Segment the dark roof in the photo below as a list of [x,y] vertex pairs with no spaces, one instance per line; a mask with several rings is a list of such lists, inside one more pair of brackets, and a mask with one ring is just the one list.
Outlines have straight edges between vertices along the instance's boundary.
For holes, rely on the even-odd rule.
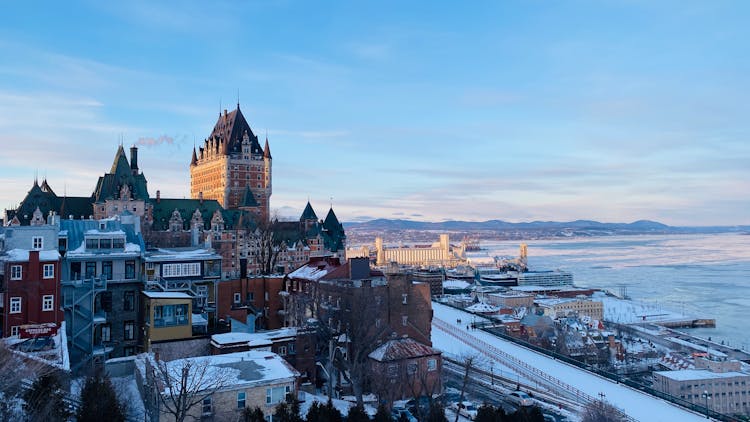
[[316,214],[311,206],[310,202],[308,201],[300,218],[300,221],[311,220],[316,221],[317,223],[318,218]]
[[195,146],[192,153],[191,164],[192,165],[196,165],[197,163],[197,156]]
[[21,225],[28,225],[37,207],[39,208],[42,215],[47,216],[50,211],[58,213],[63,218],[68,218],[71,214],[75,218],[89,218],[93,213],[93,209],[91,201],[91,197],[58,197],[51,188],[45,179],[41,186],[35,180],[32,187],[16,209],[12,209],[6,210],[6,216],[9,221],[17,217]]
[[211,228],[211,220],[216,210],[220,212],[224,221],[225,228],[230,229],[244,228],[249,229],[254,228],[255,221],[253,217],[245,211],[235,210],[224,210],[216,200],[184,199],[170,199],[160,198],[159,200],[153,199],[150,202],[153,208],[153,230],[169,230],[169,221],[175,209],[179,211],[183,222],[183,230],[190,230],[191,220],[196,209],[200,210],[205,229]]
[[122,146],[120,145],[116,153],[110,173],[107,173],[99,178],[97,185],[92,195],[94,203],[98,203],[103,202],[108,199],[118,199],[122,185],[128,185],[134,199],[148,200],[147,181],[142,173],[136,174],[129,164]]
[[241,152],[241,146],[244,134],[247,134],[251,143],[251,154],[263,154],[263,150],[260,146],[258,138],[253,132],[243,115],[238,104],[237,108],[232,112],[221,114],[220,115],[208,139],[222,142],[220,152],[225,155],[233,153]]
[[271,156],[270,149],[269,145],[268,138],[266,137],[264,149],[264,158],[272,158]]
[[251,190],[249,185],[248,185],[243,196],[243,198],[239,206],[239,207],[243,208],[244,207],[258,207],[259,205],[252,191]]
[[332,208],[331,207],[323,223],[323,228],[322,232],[326,248],[331,251],[343,250],[345,238],[346,238],[343,226],[337,218]]
[[72,215],[74,219],[83,217],[87,218],[93,214],[93,205],[91,201],[91,197],[63,197],[61,200],[58,212],[61,218],[65,219]]
[[439,351],[410,338],[399,338],[390,340],[379,347],[369,354],[369,358],[381,362],[397,361],[441,354]]

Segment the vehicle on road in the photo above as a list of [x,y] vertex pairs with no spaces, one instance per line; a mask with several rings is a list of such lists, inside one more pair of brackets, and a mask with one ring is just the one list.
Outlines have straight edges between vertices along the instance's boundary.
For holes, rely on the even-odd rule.
[[393,419],[397,421],[404,417],[407,421],[412,422],[418,422],[417,418],[406,408],[393,408],[391,415]]
[[513,391],[505,397],[513,403],[519,406],[524,407],[532,406],[533,402],[532,398],[527,394],[521,391]]
[[477,416],[478,408],[473,402],[469,401],[464,401],[462,402],[458,402],[454,403],[451,407],[461,415],[473,421]]

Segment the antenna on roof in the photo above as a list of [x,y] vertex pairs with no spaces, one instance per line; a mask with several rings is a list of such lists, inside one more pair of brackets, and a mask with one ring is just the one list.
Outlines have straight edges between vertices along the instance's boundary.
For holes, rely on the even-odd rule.
[[241,89],[237,88],[237,107],[239,110],[240,100],[240,90]]
[[221,116],[222,106],[221,96],[219,99],[219,116]]
[[331,196],[330,199],[330,206],[332,209],[333,196]]

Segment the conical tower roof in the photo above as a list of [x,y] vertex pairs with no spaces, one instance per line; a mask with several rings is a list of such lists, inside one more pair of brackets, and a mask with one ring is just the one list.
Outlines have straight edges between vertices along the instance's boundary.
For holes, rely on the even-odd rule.
[[310,220],[312,221],[316,221],[319,219],[311,206],[310,202],[308,201],[304,210],[300,218],[300,221]]

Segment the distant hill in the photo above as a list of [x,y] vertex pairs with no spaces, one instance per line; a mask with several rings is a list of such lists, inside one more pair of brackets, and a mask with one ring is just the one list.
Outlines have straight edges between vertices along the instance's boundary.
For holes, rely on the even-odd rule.
[[605,223],[588,220],[577,220],[568,222],[538,221],[513,223],[500,220],[489,220],[480,222],[462,221],[427,222],[399,219],[376,219],[368,221],[344,223],[346,229],[359,232],[366,231],[401,231],[405,230],[426,231],[493,232],[521,231],[526,232],[544,232],[551,236],[636,234],[705,233],[744,232],[750,230],[750,226],[698,227],[683,227],[669,226],[658,222],[647,220],[640,220],[630,223]]

